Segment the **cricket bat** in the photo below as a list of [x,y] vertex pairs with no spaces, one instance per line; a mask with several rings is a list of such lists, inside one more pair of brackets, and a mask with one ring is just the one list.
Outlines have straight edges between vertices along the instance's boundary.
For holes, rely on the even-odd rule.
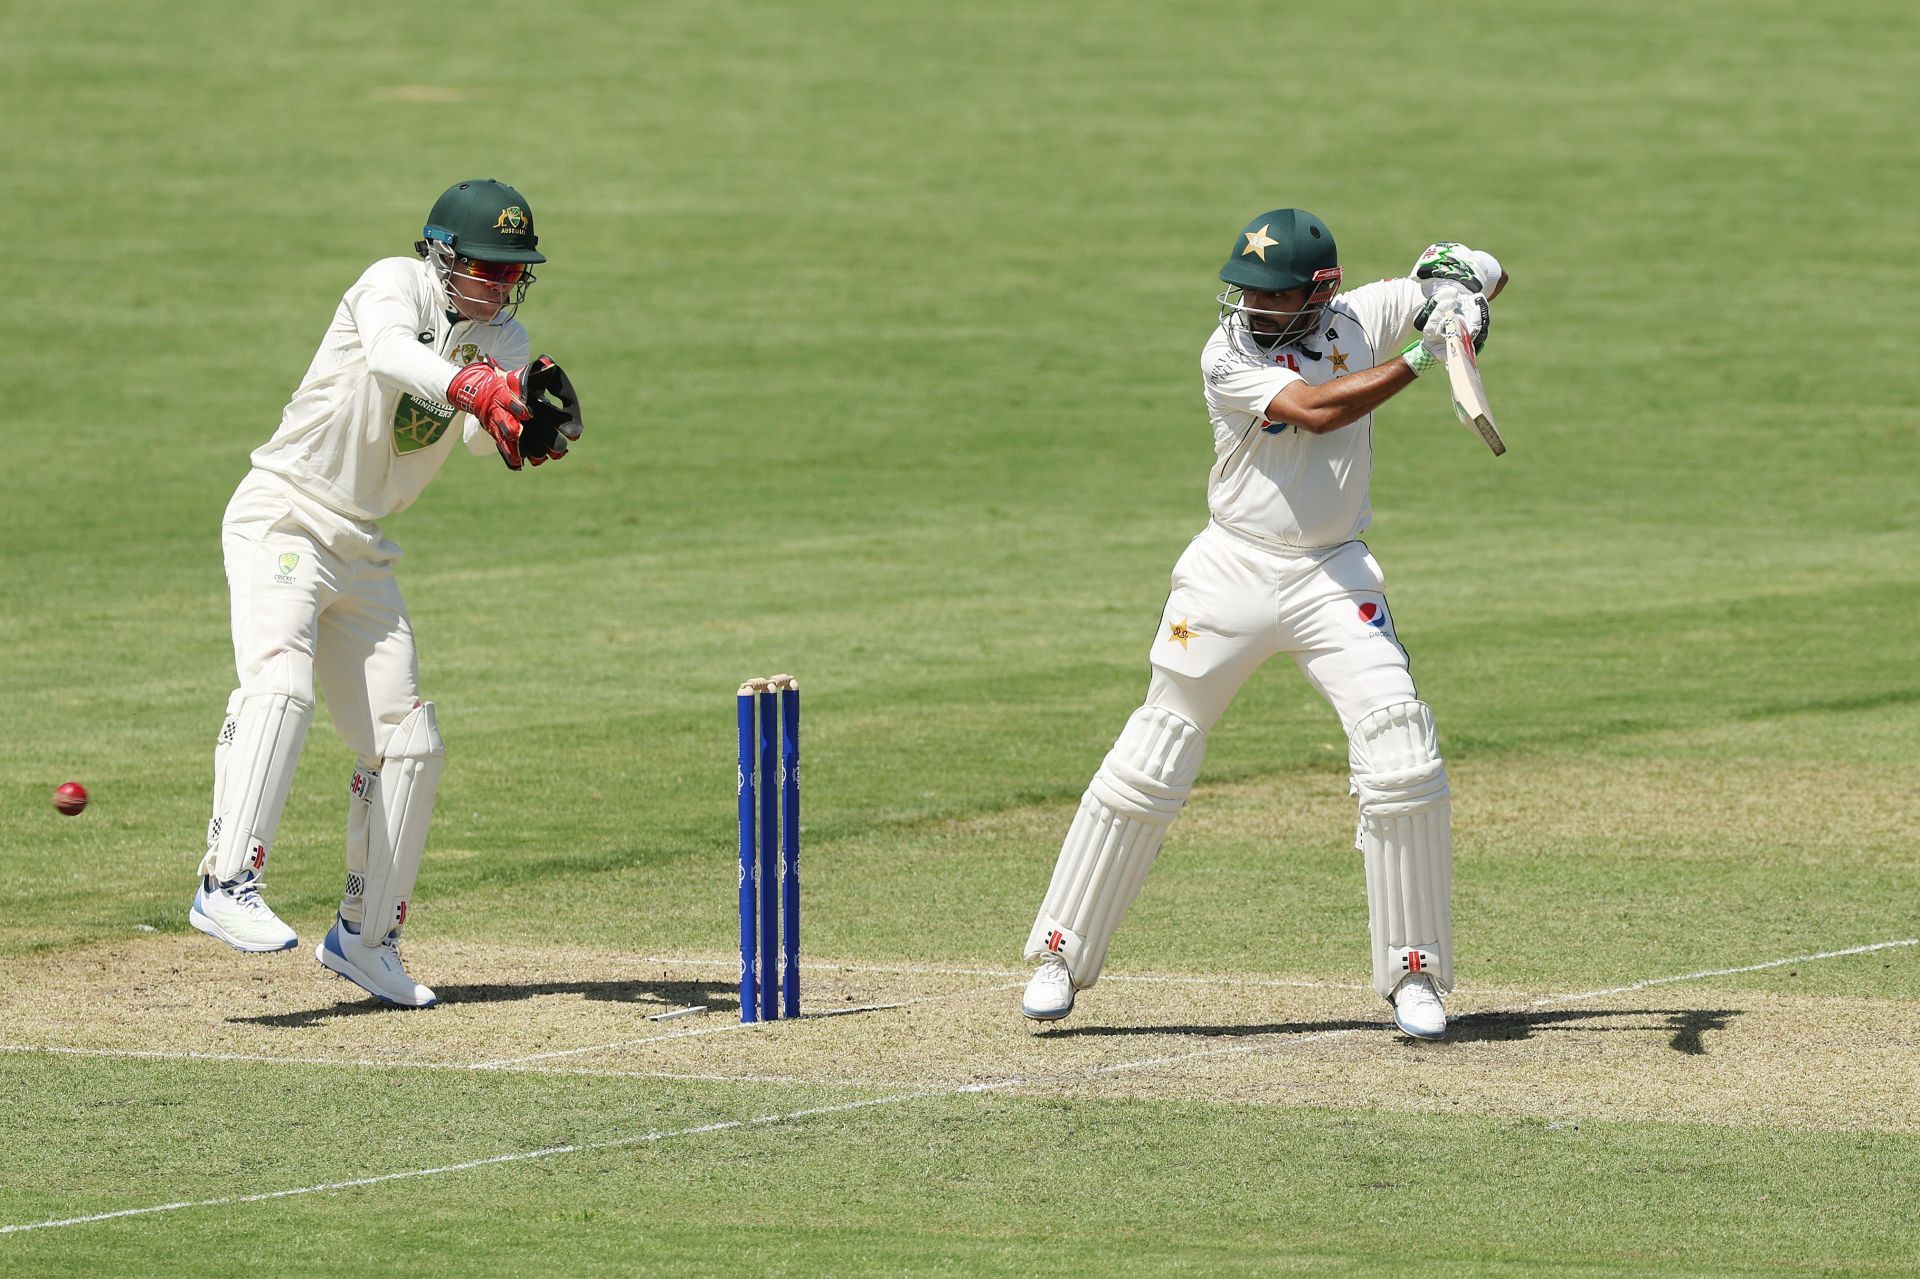
[[1456,323],[1448,323],[1445,336],[1448,355],[1447,366],[1454,410],[1460,421],[1479,434],[1495,456],[1504,454],[1506,446],[1495,424],[1478,369],[1476,355],[1472,343],[1463,337]]

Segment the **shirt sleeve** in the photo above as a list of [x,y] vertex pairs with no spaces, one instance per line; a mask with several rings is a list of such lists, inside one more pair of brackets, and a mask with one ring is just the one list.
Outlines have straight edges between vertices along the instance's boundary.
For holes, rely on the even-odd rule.
[[415,282],[404,259],[387,259],[370,266],[344,298],[361,340],[370,373],[384,385],[427,401],[444,403],[448,386],[459,369],[420,342],[419,333],[424,321],[414,294]]
[[1299,373],[1281,365],[1260,362],[1224,344],[1210,343],[1203,353],[1203,369],[1207,402],[1213,411],[1242,413],[1259,421],[1267,421],[1266,412],[1274,396],[1292,383],[1304,380]]
[[1377,281],[1342,295],[1340,300],[1359,322],[1372,349],[1377,353],[1376,364],[1385,363],[1412,337],[1412,321],[1425,300],[1418,282],[1408,276]]

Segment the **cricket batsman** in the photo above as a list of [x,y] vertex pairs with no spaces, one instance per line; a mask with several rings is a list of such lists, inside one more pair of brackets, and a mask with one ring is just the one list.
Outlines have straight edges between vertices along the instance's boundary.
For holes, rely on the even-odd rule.
[[546,356],[531,361],[528,334],[514,317],[542,261],[530,203],[514,188],[490,179],[460,182],[434,203],[413,257],[388,257],[372,264],[341,299],[312,363],[224,512],[222,537],[238,683],[216,742],[212,817],[189,921],[197,929],[248,953],[291,949],[297,936],[262,899],[264,875],[319,689],[338,731],[357,756],[347,807],[345,891],[334,923],[315,951],[319,963],[391,1006],[426,1007],[437,1002],[433,991],[409,977],[398,950],[445,759],[432,702],[422,700],[413,633],[394,573],[402,549],[383,535],[378,522],[411,505],[460,441],[473,453],[497,452],[511,471],[561,458],[582,433],[578,399],[567,376]]
[[1418,256],[1411,274],[1339,293],[1342,273],[1332,232],[1304,209],[1263,212],[1240,230],[1221,272],[1220,320],[1200,356],[1216,456],[1208,487],[1210,521],[1180,556],[1152,648],[1150,687],[1089,784],[1064,841],[1024,952],[1038,966],[1024,992],[1022,1011],[1039,1022],[1061,1019],[1099,976],[1113,935],[1140,888],[1201,767],[1207,734],[1248,677],[1272,656],[1286,653],[1337,713],[1346,736],[1368,898],[1374,984],[1403,1032],[1424,1039],[1441,1039],[1447,1026],[1443,998],[1452,989],[1450,796],[1431,710],[1419,699],[1385,599],[1383,572],[1359,537],[1368,526],[1374,410],[1446,358],[1445,326],[1456,323],[1478,350],[1486,338],[1490,301],[1508,279],[1495,257],[1455,243],[1434,243]]

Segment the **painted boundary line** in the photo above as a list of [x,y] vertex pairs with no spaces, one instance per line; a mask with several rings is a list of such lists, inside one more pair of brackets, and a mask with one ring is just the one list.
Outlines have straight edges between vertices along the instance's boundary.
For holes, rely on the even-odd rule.
[[[800,1120],[908,1102],[999,1091],[1040,1082],[1060,1083],[1075,1077],[1091,1077],[1224,1055],[1266,1051],[1347,1036],[1376,1027],[1352,1027],[1299,1038],[1279,1046],[1241,1045],[1110,1065],[1034,1081],[1019,1077],[955,1087],[890,1094],[886,1096],[674,1130],[497,1155],[451,1164],[249,1195],[176,1202],[40,1222],[0,1226],[0,1236],[195,1208],[238,1205],[328,1192],[577,1153],[615,1149],[678,1138]],[[1907,938],[1741,966],[1656,978],[1615,988],[1535,999],[1533,1007],[1570,1002],[1661,985],[1760,970],[1920,944],[1920,938]]]

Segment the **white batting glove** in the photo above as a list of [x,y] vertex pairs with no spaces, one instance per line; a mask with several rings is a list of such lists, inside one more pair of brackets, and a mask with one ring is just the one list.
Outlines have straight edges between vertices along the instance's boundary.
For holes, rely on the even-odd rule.
[[1477,294],[1470,294],[1456,284],[1437,292],[1415,317],[1415,326],[1422,335],[1418,341],[1411,343],[1401,353],[1417,375],[1446,362],[1446,337],[1449,325],[1457,326],[1464,339],[1471,342],[1476,353],[1484,347],[1490,327],[1490,309],[1485,298]]
[[1447,286],[1454,285],[1474,293],[1486,293],[1501,277],[1502,271],[1497,260],[1490,254],[1474,250],[1459,242],[1437,242],[1424,249],[1416,259],[1410,275],[1420,283],[1425,296],[1430,299]]

